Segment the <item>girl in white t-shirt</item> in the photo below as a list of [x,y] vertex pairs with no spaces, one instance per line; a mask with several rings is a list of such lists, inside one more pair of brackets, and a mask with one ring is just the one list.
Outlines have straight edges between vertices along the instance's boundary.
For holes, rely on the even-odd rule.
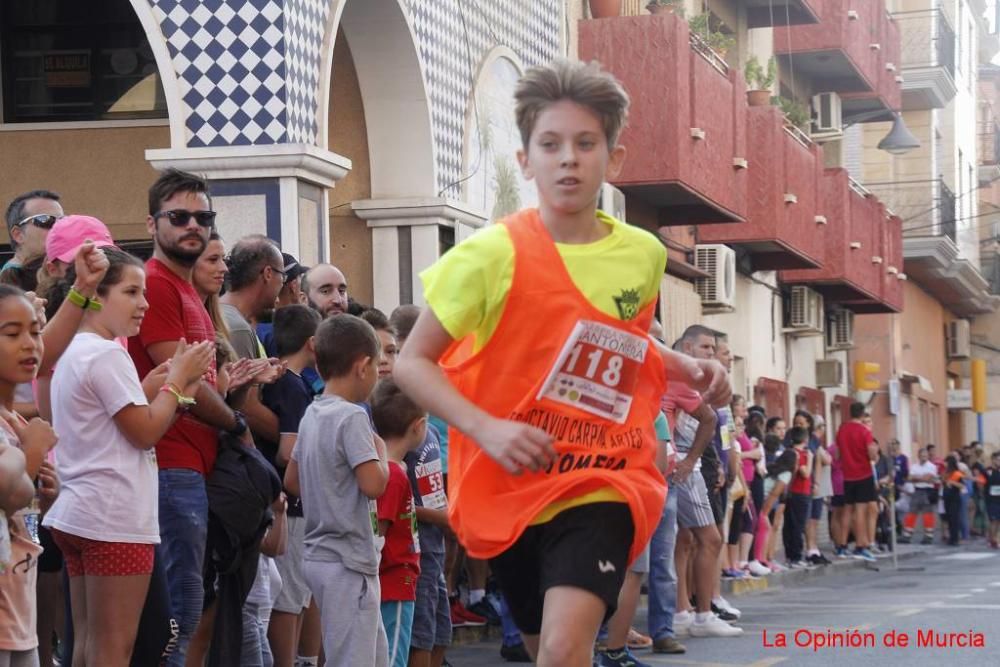
[[178,408],[190,405],[199,380],[213,359],[215,345],[209,341],[188,347],[182,339],[173,358],[140,381],[132,359],[115,338],[137,335],[148,304],[145,297],[145,273],[140,260],[116,248],[104,249],[110,265],[93,301],[80,300],[85,313],[79,331],[57,365],[52,384],[53,427],[61,436],[55,464],[63,486],[59,497],[43,521],[63,552],[70,583],[72,617],[76,638],[72,663],[116,667],[128,666],[153,566],[154,545],[159,543],[157,466],[153,447],[172,423]]

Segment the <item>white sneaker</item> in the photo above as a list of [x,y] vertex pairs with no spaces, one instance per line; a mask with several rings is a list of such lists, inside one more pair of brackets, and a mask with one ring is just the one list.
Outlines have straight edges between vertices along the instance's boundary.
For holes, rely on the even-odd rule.
[[771,569],[765,566],[756,560],[748,562],[747,568],[751,574],[758,576],[765,576],[772,573]]
[[734,607],[724,598],[722,596],[713,599],[712,602],[716,607],[733,615],[738,619],[740,618],[741,614],[740,610],[739,610]]
[[692,623],[689,630],[692,637],[734,637],[743,635],[743,629],[738,627],[733,626],[722,620],[712,613],[706,621],[700,622],[696,621]]
[[682,611],[675,614],[673,618],[673,629],[675,637],[686,637],[690,636],[690,629],[695,619],[695,615],[690,611]]

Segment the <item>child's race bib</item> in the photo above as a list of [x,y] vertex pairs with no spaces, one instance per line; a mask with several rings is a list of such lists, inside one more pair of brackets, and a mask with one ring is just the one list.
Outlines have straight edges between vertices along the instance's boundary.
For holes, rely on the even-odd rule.
[[426,463],[416,465],[414,469],[418,490],[421,500],[421,506],[430,509],[443,509],[447,507],[447,499],[445,493],[441,459],[437,458]]
[[594,321],[580,320],[565,343],[537,398],[545,398],[574,407],[620,424],[626,421],[633,399],[634,392],[649,345],[649,337],[636,335]]

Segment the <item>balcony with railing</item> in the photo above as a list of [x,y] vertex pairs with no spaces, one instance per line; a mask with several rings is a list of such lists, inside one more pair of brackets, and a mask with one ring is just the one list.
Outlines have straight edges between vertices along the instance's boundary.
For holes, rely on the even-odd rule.
[[880,32],[885,28],[880,16],[884,11],[882,3],[869,0],[825,0],[819,7],[819,20],[817,24],[774,28],[774,51],[785,65],[795,72],[822,83],[822,90],[843,93],[877,93],[879,78],[879,51],[885,38]]
[[[817,226],[815,234],[824,250],[823,265],[818,269],[781,271],[780,278],[783,283],[806,284],[823,293],[828,303],[835,303],[860,312],[896,312],[902,300],[884,288],[885,249],[898,241],[885,237],[899,229],[886,226],[887,213],[885,206],[870,192],[850,178],[843,168],[825,169],[820,185],[825,223]],[[889,301],[883,301],[883,293],[889,297]]]
[[993,111],[992,105],[987,102],[981,102],[980,120],[977,125],[978,173],[978,178],[980,185],[985,186],[1000,180],[1000,125]]
[[708,224],[697,227],[698,242],[703,243],[724,243],[741,246],[748,251],[754,270],[816,268],[822,263],[823,249],[816,228],[825,222],[819,190],[824,171],[822,149],[794,127],[789,127],[783,114],[774,106],[748,108],[749,172],[747,222],[732,224]]
[[674,13],[580,21],[579,53],[582,60],[597,60],[622,82],[632,97],[628,124],[619,138],[630,154],[614,185],[658,210],[661,225],[732,222],[745,220],[747,176],[745,84],[740,74],[733,70],[701,40],[691,35],[686,22]]
[[[819,20],[816,8],[822,0],[735,0],[746,7],[747,23],[747,28],[755,28],[816,23]],[[623,0],[622,16],[639,16],[648,14],[646,7],[649,0]]]
[[964,256],[957,242],[960,212],[958,198],[942,179],[883,183],[871,183],[866,186],[882,197],[902,222],[902,252],[904,273],[958,316],[967,316],[989,311],[996,307],[996,299],[990,295],[988,282],[974,263]]
[[908,238],[937,236],[949,239],[952,243],[956,243],[956,196],[941,177],[936,179],[866,183],[866,187],[880,198],[890,210],[904,221],[903,230],[904,236]]
[[843,116],[846,123],[856,118],[864,122],[892,121],[892,112],[900,110],[902,102],[902,84],[903,78],[900,73],[901,49],[900,29],[896,21],[886,12],[880,10],[876,15],[877,27],[875,33],[877,40],[870,45],[875,52],[876,66],[873,92],[864,93],[845,93],[841,95]]
[[945,107],[956,94],[955,73],[957,39],[952,23],[947,14],[940,9],[924,9],[926,10],[896,12],[892,14],[901,31],[902,52],[901,73],[903,78],[902,87],[902,102],[904,110],[923,110]]

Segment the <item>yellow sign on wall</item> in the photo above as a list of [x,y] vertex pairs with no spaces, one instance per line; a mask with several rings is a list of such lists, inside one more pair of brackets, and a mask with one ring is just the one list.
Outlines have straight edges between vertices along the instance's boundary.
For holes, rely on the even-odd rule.
[[880,370],[880,364],[873,362],[858,361],[854,363],[854,387],[855,391],[874,391],[879,389],[881,385],[879,379],[875,376]]
[[986,413],[988,404],[987,397],[987,368],[985,360],[981,359],[972,359],[971,364],[972,404],[973,411],[977,413]]

